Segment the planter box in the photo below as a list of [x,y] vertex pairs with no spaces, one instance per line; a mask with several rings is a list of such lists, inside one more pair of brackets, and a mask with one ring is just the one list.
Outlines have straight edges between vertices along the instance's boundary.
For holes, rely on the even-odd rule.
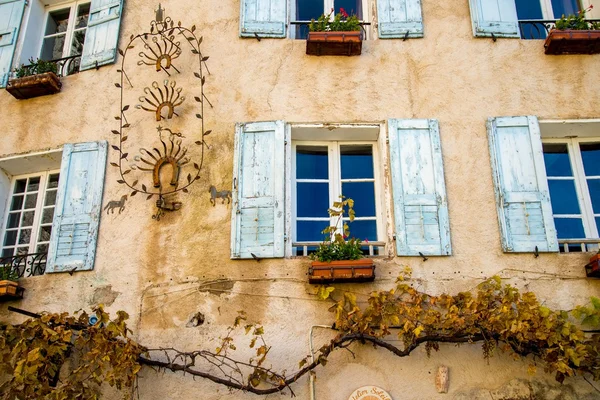
[[17,99],[27,99],[35,97],[58,93],[60,90],[62,85],[57,75],[52,72],[46,72],[46,73],[8,80],[9,81],[5,89]]
[[589,277],[593,277],[600,278],[600,255],[596,254],[590,258],[590,262],[589,263],[585,265],[586,276]]
[[307,40],[306,54],[319,56],[324,55],[340,55],[347,56],[360,55],[362,48],[362,31],[351,31],[349,32],[309,32]]
[[0,280],[0,301],[4,301],[23,298],[23,293],[25,289],[19,286],[17,282],[12,281],[8,280]]
[[600,31],[596,30],[558,30],[554,29],[549,32],[544,44],[545,50],[545,54],[559,55],[562,54],[593,54],[600,53]]
[[362,282],[373,281],[375,277],[375,266],[372,259],[365,258],[357,260],[351,260],[324,262],[314,261],[309,268],[309,283],[321,284],[321,283],[344,282]]

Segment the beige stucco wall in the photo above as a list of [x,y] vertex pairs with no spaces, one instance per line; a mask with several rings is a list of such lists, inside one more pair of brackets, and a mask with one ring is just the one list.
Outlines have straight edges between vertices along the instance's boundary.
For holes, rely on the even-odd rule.
[[[215,107],[205,111],[206,128],[212,130],[200,180],[180,197],[184,207],[157,222],[152,219],[153,204],[139,195],[128,200],[123,214],[102,214],[94,271],[72,274],[56,274],[24,279],[25,299],[13,305],[32,311],[74,311],[104,301],[113,312],[122,308],[130,313],[134,336],[148,346],[175,346],[182,349],[213,348],[239,309],[247,310],[250,319],[264,323],[272,351],[272,363],[291,372],[308,352],[308,333],[311,325],[332,323],[325,303],[317,301],[306,277],[307,259],[230,260],[230,205],[210,205],[208,188],[212,183],[220,190],[232,187],[234,123],[282,119],[287,122],[383,122],[389,118],[434,118],[439,119],[448,199],[453,256],[434,258],[393,257],[377,259],[377,280],[374,284],[344,285],[362,298],[376,288],[391,288],[397,274],[408,264],[414,270],[412,282],[424,291],[436,293],[473,289],[484,278],[497,274],[516,285],[534,291],[547,306],[568,309],[600,293],[600,283],[586,278],[583,268],[588,254],[504,254],[501,249],[485,123],[490,116],[535,115],[542,119],[599,118],[598,56],[544,56],[541,41],[473,39],[467,0],[448,2],[423,0],[425,39],[364,41],[361,57],[306,57],[304,41],[238,38],[239,0],[189,2],[170,0],[163,3],[168,15],[188,26],[195,24],[204,38],[202,52],[210,57],[206,94]],[[333,355],[327,367],[317,369],[317,399],[346,400],[353,390],[368,383],[382,387],[396,399],[501,398],[514,389],[518,395],[530,390],[543,398],[592,398],[597,394],[586,381],[574,378],[557,390],[550,375],[527,376],[527,363],[497,354],[489,363],[483,360],[479,346],[445,347],[428,359],[422,350],[403,360],[370,348],[355,349],[356,359],[343,351]],[[0,157],[58,147],[66,143],[103,140],[116,144],[110,131],[117,128],[119,91],[113,86],[119,77],[116,64],[64,78],[61,94],[19,102],[0,90],[3,135]],[[255,396],[229,392],[226,388],[186,376],[144,370],[140,384],[141,398],[251,399]],[[131,105],[128,150],[154,145],[156,123],[150,113],[133,108],[146,85],[166,77],[150,68],[136,68],[133,54],[128,72],[135,88],[127,88],[126,98]],[[189,98],[181,108],[181,117],[161,124],[183,132],[189,144],[200,137],[193,96],[199,94],[198,81],[192,77],[193,59],[186,53],[177,62],[183,74],[174,77]],[[121,30],[121,46],[128,37],[148,29],[155,4],[138,0],[131,0],[126,3]],[[117,183],[117,170],[108,166],[103,204],[129,192]],[[437,395],[433,374],[441,364],[450,367],[450,394]],[[309,398],[307,377],[292,386],[299,399]],[[201,327],[186,328],[190,316],[200,310],[207,318]],[[0,316],[17,321],[21,317],[8,313],[5,304],[0,305]],[[323,343],[332,333],[319,329],[314,343]],[[109,152],[109,161],[116,161],[116,153]]]

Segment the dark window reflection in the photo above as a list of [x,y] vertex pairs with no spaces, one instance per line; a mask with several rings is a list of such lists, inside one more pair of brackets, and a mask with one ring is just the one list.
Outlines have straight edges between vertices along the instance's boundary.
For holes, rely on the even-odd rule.
[[300,242],[304,241],[313,242],[319,242],[323,240],[326,235],[321,232],[329,226],[329,220],[325,221],[297,221],[296,228],[297,228],[296,235],[296,240]]
[[580,210],[575,188],[575,184],[573,180],[549,180],[549,185],[553,214],[579,214]]
[[330,205],[329,200],[329,183],[305,183],[299,182],[297,185],[297,217],[327,217],[328,215],[327,211]]
[[368,217],[376,215],[374,182],[353,182],[351,183],[342,183],[342,193],[346,198],[350,198],[354,200],[354,210],[357,217]]
[[600,143],[587,143],[580,145],[581,153],[584,167],[585,175],[588,176],[600,176]]
[[[316,19],[323,14],[324,10],[324,4],[323,0],[296,0],[296,21],[309,21],[312,19],[318,20]],[[296,39],[306,39],[308,35],[308,25],[296,25]]]
[[368,179],[374,177],[373,162],[373,151],[371,145],[340,145],[341,163],[341,179]]
[[328,150],[326,146],[296,146],[296,179],[328,179]]
[[573,176],[566,143],[564,144],[551,144],[545,143],[543,145],[544,159],[547,176],[554,177]]
[[558,239],[564,239],[585,238],[585,235],[582,220],[581,218],[554,218],[555,225],[557,232]]

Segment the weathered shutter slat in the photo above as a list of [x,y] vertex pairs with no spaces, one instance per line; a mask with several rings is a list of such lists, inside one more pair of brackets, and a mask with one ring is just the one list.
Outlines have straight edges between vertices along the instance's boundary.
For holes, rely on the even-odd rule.
[[81,71],[116,62],[122,10],[124,0],[92,0],[87,29],[84,44],[80,67]]
[[12,65],[14,53],[20,29],[25,4],[25,0],[0,0],[0,87],[5,87],[9,77]]
[[56,205],[49,248],[46,272],[60,272],[78,270],[93,270],[101,207],[107,152],[107,141],[86,143],[68,144],[64,146]]
[[378,29],[379,37],[383,39],[388,38],[404,38],[408,33],[408,37],[423,37],[423,28],[421,0],[377,0],[378,20]]
[[438,122],[432,119],[393,119],[388,121],[391,173],[392,178],[397,250],[398,255],[451,255],[450,230]]
[[474,36],[485,37],[490,37],[493,35],[497,37],[511,37],[518,38],[520,37],[518,24],[518,20],[515,2],[514,0],[469,0],[473,27]]
[[254,37],[258,35],[262,37],[285,38],[286,34],[287,10],[287,0],[241,0],[240,23],[240,37]]
[[252,258],[252,254],[260,258],[284,257],[285,185],[285,129],[283,121],[240,124],[236,127],[233,192],[231,251],[231,258]]
[[500,117],[488,119],[487,126],[496,198],[503,250],[507,252],[535,252],[536,246],[539,252],[558,252],[557,237],[553,219],[548,186],[544,165],[543,153],[538,122],[535,116],[524,117]]

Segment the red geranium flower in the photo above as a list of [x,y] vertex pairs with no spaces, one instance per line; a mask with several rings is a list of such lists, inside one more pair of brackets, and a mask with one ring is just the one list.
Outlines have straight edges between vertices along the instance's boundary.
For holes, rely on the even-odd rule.
[[347,12],[346,12],[344,8],[340,8],[340,12],[344,18],[347,18],[349,16]]

